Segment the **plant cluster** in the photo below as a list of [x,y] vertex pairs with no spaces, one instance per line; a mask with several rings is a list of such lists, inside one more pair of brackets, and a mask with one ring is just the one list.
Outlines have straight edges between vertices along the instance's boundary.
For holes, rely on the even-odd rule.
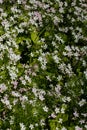
[[0,130],[87,130],[87,67],[87,9],[87,4],[85,0],[28,0],[0,0]]

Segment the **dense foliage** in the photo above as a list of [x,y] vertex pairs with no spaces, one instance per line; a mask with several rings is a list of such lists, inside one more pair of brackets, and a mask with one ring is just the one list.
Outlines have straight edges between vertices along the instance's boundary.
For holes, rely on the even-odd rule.
[[87,130],[87,66],[87,4],[85,0],[21,0],[0,0],[0,130]]

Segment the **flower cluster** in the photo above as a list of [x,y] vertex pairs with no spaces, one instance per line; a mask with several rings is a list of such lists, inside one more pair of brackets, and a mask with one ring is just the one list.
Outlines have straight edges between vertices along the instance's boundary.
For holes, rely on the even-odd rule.
[[0,130],[86,130],[87,128],[87,78],[87,14],[87,4],[86,0],[72,0],[74,1],[66,0],[49,0],[0,0]]

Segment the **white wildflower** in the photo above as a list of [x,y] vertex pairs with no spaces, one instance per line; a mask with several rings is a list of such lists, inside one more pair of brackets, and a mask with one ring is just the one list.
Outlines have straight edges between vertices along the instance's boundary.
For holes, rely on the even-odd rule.
[[80,107],[84,105],[86,102],[86,101],[87,100],[83,99],[78,103]]
[[7,88],[5,84],[0,84],[0,93],[2,93],[7,90]]
[[34,128],[33,124],[30,124],[29,128],[32,130]]
[[59,108],[55,108],[56,115],[57,114],[61,111],[60,110]]
[[82,130],[82,128],[78,126],[77,127],[76,125],[75,130]]
[[22,130],[26,130],[26,128],[24,124],[22,123],[20,123],[20,129]]
[[67,130],[64,126],[61,130]]
[[46,112],[48,112],[48,107],[44,106],[46,107],[43,107],[43,110]]

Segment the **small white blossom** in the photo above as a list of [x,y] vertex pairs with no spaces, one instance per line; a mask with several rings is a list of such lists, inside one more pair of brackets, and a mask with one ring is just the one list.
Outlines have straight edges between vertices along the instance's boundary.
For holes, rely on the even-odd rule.
[[3,0],[0,0],[1,5],[3,2]]
[[34,130],[34,128],[33,124],[30,124],[29,128],[32,130],[33,128]]
[[86,101],[87,100],[83,99],[78,103],[80,107],[84,105],[86,102]]
[[87,129],[87,125],[85,125],[86,130]]
[[48,112],[48,107],[44,106],[46,107],[43,107],[43,110],[46,112]]
[[61,130],[67,130],[64,126]]
[[65,109],[63,108],[61,108],[61,113],[65,113]]
[[69,103],[71,100],[71,98],[70,97],[66,97],[66,99]]
[[26,128],[24,124],[22,123],[20,123],[20,129],[22,130],[26,130]]
[[59,59],[57,55],[56,55],[54,56],[53,57],[53,58],[55,62],[55,63],[59,63],[60,59],[60,57]]
[[56,116],[53,112],[51,115],[52,118],[56,118]]
[[59,108],[56,108],[55,110],[56,114],[60,112]]
[[76,125],[75,130],[81,130],[83,129],[78,126],[77,127]]
[[0,84],[0,93],[2,93],[7,90],[7,88],[5,84]]
[[45,120],[43,119],[42,118],[40,122],[41,126],[44,126],[45,124]]
[[76,111],[72,114],[76,117],[79,117],[79,113],[76,112]]
[[16,97],[20,97],[20,93],[13,91],[12,92],[12,96]]
[[63,119],[61,118],[60,117],[58,122],[62,124]]

